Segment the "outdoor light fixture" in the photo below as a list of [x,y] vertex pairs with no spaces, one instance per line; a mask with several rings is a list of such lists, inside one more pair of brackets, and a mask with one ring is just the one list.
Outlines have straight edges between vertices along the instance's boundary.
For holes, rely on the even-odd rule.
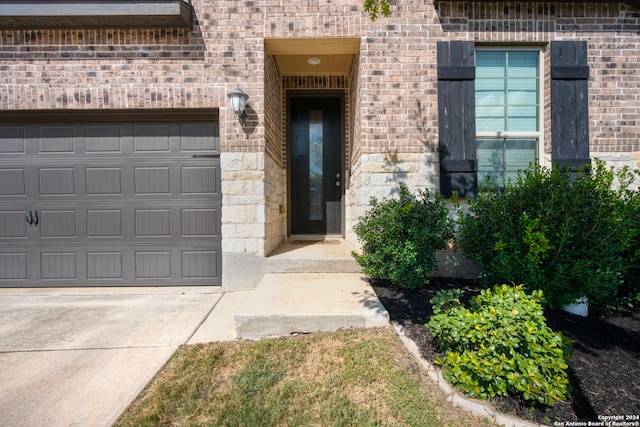
[[243,125],[245,124],[247,119],[247,115],[245,111],[247,100],[250,97],[245,93],[238,87],[231,92],[227,95],[230,100],[233,111],[238,118],[239,122]]

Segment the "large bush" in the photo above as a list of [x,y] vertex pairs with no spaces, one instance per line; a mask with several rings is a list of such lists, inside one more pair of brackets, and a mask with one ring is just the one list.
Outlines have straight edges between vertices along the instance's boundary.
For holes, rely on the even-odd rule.
[[560,168],[546,168],[534,166],[520,174],[517,182],[508,184],[502,192],[489,186],[481,191],[477,199],[470,202],[469,211],[460,217],[459,244],[467,254],[484,265],[483,281],[487,286],[496,283],[522,283],[530,290],[542,290],[550,306],[562,306],[582,296],[588,297],[590,310],[604,311],[618,300],[630,267],[633,263],[632,254],[638,260],[638,229],[637,207],[634,217],[632,199],[637,204],[637,193],[628,189],[633,177],[627,170],[616,173],[597,160],[592,170],[570,173]]
[[434,306],[434,314],[427,325],[436,340],[441,351],[446,352],[446,356],[436,362],[443,365],[445,377],[454,385],[470,396],[485,399],[491,397],[512,395],[533,406],[538,405],[552,406],[554,402],[564,400],[568,394],[567,361],[570,355],[570,341],[559,332],[554,332],[547,326],[540,303],[543,297],[541,292],[535,291],[530,295],[524,293],[522,285],[518,287],[503,285],[484,290],[472,300],[470,309],[464,308],[458,299],[461,294],[441,291],[431,301]]
[[362,254],[352,253],[356,260],[363,267],[365,274],[377,278],[387,279],[399,286],[413,289],[425,286],[428,282],[426,275],[437,268],[437,262],[434,251],[446,248],[447,243],[453,236],[453,225],[448,216],[448,210],[441,195],[431,198],[428,190],[418,191],[417,195],[413,194],[401,183],[398,198],[386,198],[379,202],[375,197],[370,200],[370,208],[353,229],[363,244]]
[[[626,189],[622,194],[625,201],[625,206],[624,213],[626,216],[625,224],[631,224],[631,228],[627,231],[628,243],[625,247],[623,257],[627,265],[626,273],[624,277],[624,282],[618,291],[619,299],[616,306],[620,308],[630,309],[640,313],[640,191]],[[635,172],[640,176],[640,171]]]

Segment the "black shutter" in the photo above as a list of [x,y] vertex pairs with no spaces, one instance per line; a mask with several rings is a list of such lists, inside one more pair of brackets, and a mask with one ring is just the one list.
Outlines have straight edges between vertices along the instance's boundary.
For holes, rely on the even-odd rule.
[[453,191],[457,191],[461,197],[474,196],[477,192],[476,128],[475,123],[475,66],[474,43],[462,41],[437,42],[438,100],[440,169],[440,183],[441,193],[446,197],[451,197]]
[[588,87],[589,69],[587,63],[587,43],[583,41],[551,41],[551,122],[552,144],[552,161],[560,166],[575,171],[582,165],[590,165],[589,150],[588,93]]

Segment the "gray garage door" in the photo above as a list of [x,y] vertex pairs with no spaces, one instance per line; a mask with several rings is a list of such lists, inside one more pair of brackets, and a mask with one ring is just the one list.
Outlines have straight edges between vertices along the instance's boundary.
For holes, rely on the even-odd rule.
[[29,286],[126,286],[221,285],[219,129],[215,111],[178,118],[174,115],[142,116],[135,120],[125,120],[121,117],[86,117],[64,122],[61,117],[44,120],[34,116],[31,123],[16,120],[0,124],[0,287]]

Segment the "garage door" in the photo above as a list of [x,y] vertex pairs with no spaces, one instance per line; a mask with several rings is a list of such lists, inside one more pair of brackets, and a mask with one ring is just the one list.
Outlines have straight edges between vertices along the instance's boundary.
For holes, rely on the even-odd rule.
[[0,124],[0,287],[29,286],[138,286],[221,285],[219,129],[216,112],[210,111],[180,116],[176,114],[138,115],[134,121],[123,116],[77,117],[71,122],[69,117],[56,116],[40,119],[34,116],[27,124],[24,119]]

